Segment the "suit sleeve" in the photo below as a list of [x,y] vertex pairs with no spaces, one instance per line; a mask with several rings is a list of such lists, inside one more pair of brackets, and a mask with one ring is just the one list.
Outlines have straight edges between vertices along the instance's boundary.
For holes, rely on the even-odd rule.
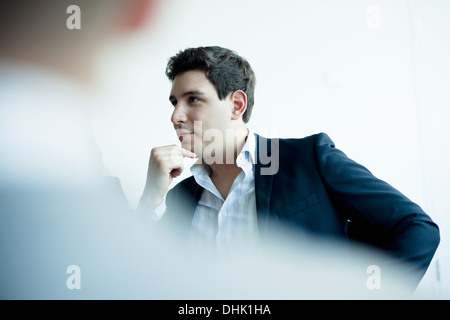
[[322,133],[316,136],[315,148],[317,165],[323,180],[326,186],[340,211],[344,213],[346,219],[351,220],[349,234],[351,231],[365,238],[364,241],[375,245],[395,255],[400,260],[409,264],[420,279],[426,271],[439,244],[440,238],[438,227],[424,211],[400,192],[387,183],[375,177],[371,172],[361,165],[350,159],[341,151],[335,148],[333,141],[326,134]]

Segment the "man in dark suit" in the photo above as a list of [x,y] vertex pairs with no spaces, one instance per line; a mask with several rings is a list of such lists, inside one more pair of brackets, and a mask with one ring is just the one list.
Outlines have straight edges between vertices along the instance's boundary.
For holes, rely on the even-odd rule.
[[[323,238],[330,239],[353,239],[379,249],[393,257],[393,261],[405,263],[405,268],[413,272],[416,285],[428,268],[439,242],[439,228],[421,208],[387,183],[377,178],[361,165],[348,158],[326,134],[322,133],[301,139],[267,139],[249,131],[246,126],[253,108],[255,76],[248,62],[231,50],[219,47],[188,48],[170,59],[166,73],[173,84],[169,99],[175,108],[171,118],[182,146],[167,146],[154,148],[151,152],[147,183],[139,207],[165,212],[159,225],[177,229],[180,239],[191,248],[232,252],[243,247],[252,250],[273,242],[282,234],[301,235],[302,240]],[[168,191],[173,178],[182,174],[184,157],[199,159],[191,168],[193,176],[184,180]]]

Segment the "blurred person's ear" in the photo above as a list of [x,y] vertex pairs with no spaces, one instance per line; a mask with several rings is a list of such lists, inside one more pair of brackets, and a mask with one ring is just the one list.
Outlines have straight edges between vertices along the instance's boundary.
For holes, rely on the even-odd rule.
[[154,16],[156,10],[157,4],[160,0],[127,0],[127,4],[125,8],[124,7],[125,13],[124,11],[125,16],[123,24],[123,28],[127,31],[135,31],[142,28],[150,23]]

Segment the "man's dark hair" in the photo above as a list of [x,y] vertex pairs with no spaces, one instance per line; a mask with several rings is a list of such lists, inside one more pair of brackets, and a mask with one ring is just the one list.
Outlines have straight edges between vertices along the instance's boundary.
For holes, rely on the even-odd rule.
[[247,96],[247,108],[243,116],[243,120],[246,124],[249,121],[254,103],[254,92],[256,80],[255,75],[249,63],[235,52],[228,49],[216,46],[211,46],[207,47],[188,48],[171,57],[166,68],[166,74],[169,80],[173,81],[177,75],[188,71],[199,70],[204,70],[206,76],[216,88],[220,100],[224,99],[231,93],[238,90],[245,92]]

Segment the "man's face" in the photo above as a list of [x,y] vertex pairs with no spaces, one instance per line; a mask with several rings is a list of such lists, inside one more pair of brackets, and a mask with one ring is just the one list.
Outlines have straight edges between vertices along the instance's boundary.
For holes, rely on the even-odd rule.
[[220,100],[216,89],[206,76],[204,71],[198,70],[183,73],[176,76],[173,82],[169,99],[174,107],[174,110],[171,119],[182,147],[193,152],[203,151],[207,145],[215,140],[210,136],[222,135],[221,138],[225,141],[226,128],[230,128],[232,118],[233,102],[228,96],[225,100]]

